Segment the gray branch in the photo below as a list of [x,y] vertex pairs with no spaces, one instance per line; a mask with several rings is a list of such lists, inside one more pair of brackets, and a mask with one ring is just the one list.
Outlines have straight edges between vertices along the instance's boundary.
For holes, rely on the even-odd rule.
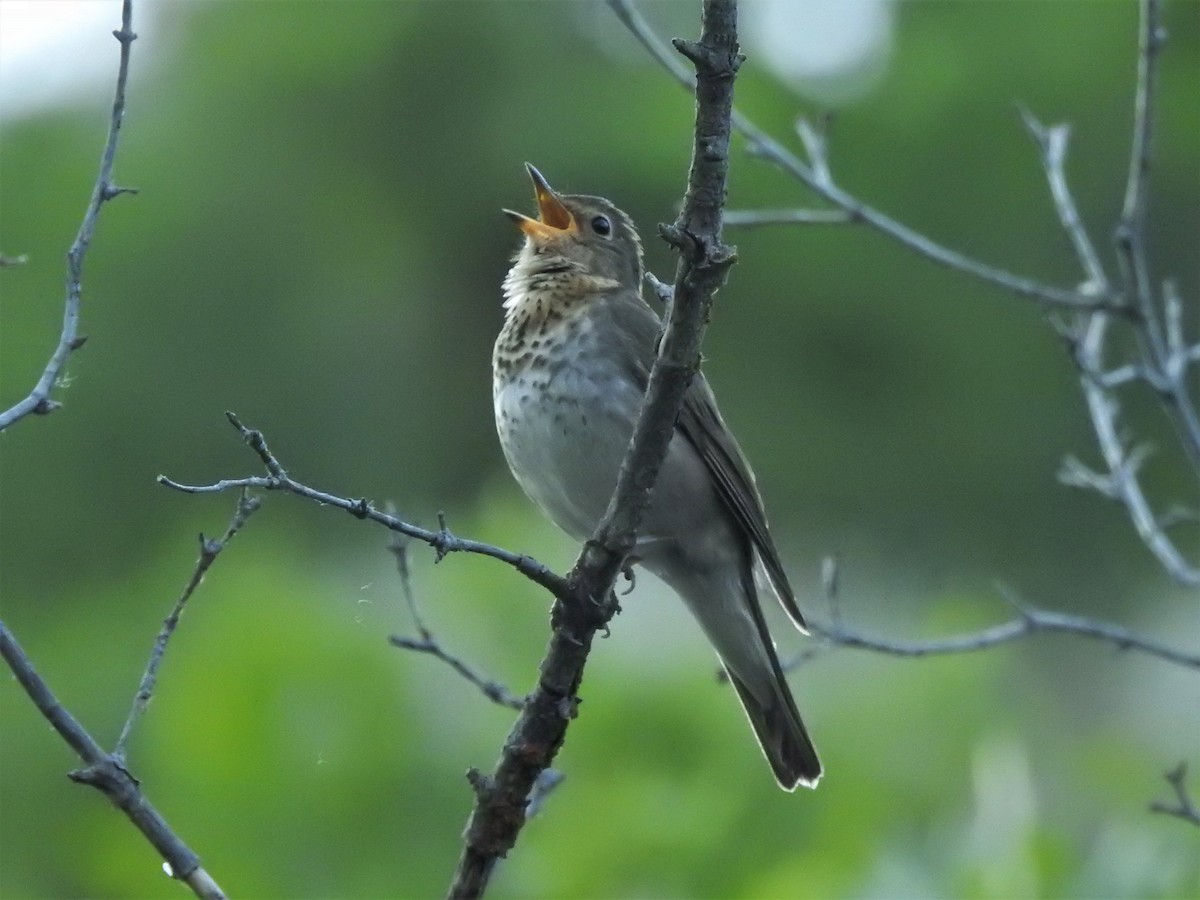
[[[1164,38],[1159,20],[1161,0],[1141,0],[1140,46],[1133,144],[1123,212],[1116,236],[1124,277],[1120,290],[1113,285],[1084,226],[1066,181],[1063,168],[1069,135],[1067,125],[1044,126],[1023,109],[1024,122],[1037,143],[1056,212],[1086,275],[1084,283],[1070,291],[1020,277],[954,252],[881,213],[839,188],[833,177],[823,131],[802,119],[796,129],[809,161],[802,161],[735,109],[732,124],[749,142],[750,152],[774,164],[834,206],[835,210],[738,211],[736,220],[745,225],[830,222],[842,221],[869,225],[929,259],[1072,315],[1071,326],[1062,328],[1080,375],[1083,394],[1105,465],[1105,473],[1095,473],[1073,458],[1065,463],[1059,479],[1070,485],[1093,488],[1124,504],[1138,536],[1174,580],[1187,585],[1200,584],[1200,567],[1186,558],[1166,532],[1165,518],[1155,515],[1138,479],[1141,450],[1126,446],[1119,427],[1120,407],[1111,389],[1137,379],[1149,384],[1176,428],[1183,450],[1200,478],[1200,418],[1187,381],[1188,370],[1200,356],[1200,347],[1183,335],[1183,305],[1172,282],[1164,286],[1161,315],[1154,303],[1143,240],[1157,58]],[[678,82],[688,85],[688,74],[628,0],[608,0],[622,22]],[[1141,353],[1137,362],[1107,371],[1105,355],[1111,323],[1125,321],[1133,330]]]
[[[37,383],[25,398],[0,414],[0,431],[31,414],[47,415],[61,405],[51,397],[69,357],[85,343],[86,337],[79,334],[83,266],[101,208],[108,201],[124,193],[136,193],[134,189],[118,187],[112,182],[112,173],[125,106],[125,98],[131,46],[137,36],[130,27],[132,18],[131,0],[125,0],[122,11],[122,27],[112,33],[121,46],[117,80],[108,133],[97,178],[81,224],[67,255],[66,293],[63,322],[58,342]],[[7,260],[5,265],[24,261],[23,256],[13,260]]]
[[181,492],[195,494],[218,493],[230,490],[256,489],[289,493],[348,512],[356,518],[373,521],[396,533],[406,535],[430,545],[435,551],[439,560],[451,553],[462,552],[487,556],[504,562],[560,599],[569,594],[568,581],[533,558],[481,542],[460,538],[449,531],[443,524],[437,532],[422,528],[379,510],[366,498],[354,499],[339,496],[310,487],[291,478],[268,446],[262,432],[244,426],[235,413],[227,412],[226,417],[260,459],[267,471],[267,475],[228,479],[205,485],[183,484],[162,474],[156,479],[162,485]]
[[225,900],[225,895],[200,864],[200,859],[174,832],[166,821],[143,794],[139,781],[117,755],[107,753],[60,702],[36,671],[31,661],[7,627],[0,620],[0,654],[38,710],[86,765],[68,774],[72,781],[92,786],[104,793],[130,820],[154,847],[170,867],[172,875],[188,884],[196,895],[204,900]]
[[726,226],[747,228],[777,225],[796,225],[847,224],[855,221],[852,214],[843,210],[797,209],[773,209],[771,210],[741,210],[727,211],[724,219]]
[[844,625],[838,595],[840,561],[835,553],[825,558],[822,567],[823,594],[829,609],[829,625],[810,619],[808,626],[811,633],[824,640],[824,648],[806,648],[789,661],[784,669],[791,670],[821,654],[822,650],[844,647],[862,649],[907,658],[974,652],[1023,639],[1037,633],[1055,632],[1087,637],[1115,645],[1117,649],[1143,652],[1168,662],[1200,670],[1200,653],[1179,650],[1117,625],[1099,620],[1036,608],[1022,601],[1014,591],[1004,585],[998,585],[998,590],[1007,603],[1018,612],[1017,618],[978,631],[946,638],[917,641],[900,641],[872,636]]
[[396,533],[388,548],[395,557],[401,585],[401,591],[418,636],[414,638],[398,635],[389,636],[389,641],[393,646],[432,656],[448,665],[461,676],[476,687],[492,702],[520,711],[524,705],[524,698],[517,697],[503,685],[478,673],[472,666],[457,656],[446,651],[434,634],[425,623],[411,583],[411,572],[407,553],[410,537]]
[[733,86],[739,64],[735,0],[704,0],[700,41],[673,41],[676,50],[694,63],[695,71],[696,120],[692,158],[682,212],[675,224],[661,227],[662,236],[680,252],[673,296],[642,408],[606,514],[569,574],[570,596],[556,604],[550,645],[541,667],[541,675],[511,731],[493,775],[472,777],[477,800],[466,829],[464,848],[449,893],[452,898],[473,898],[483,894],[496,861],[512,848],[525,821],[531,792],[561,746],[578,701],[576,696],[592,641],[617,609],[612,587],[629,554],[674,430],[674,424],[688,386],[698,368],[700,346],[712,298],[734,260],[734,251],[722,241],[722,212],[725,198]]
[[1174,816],[1200,828],[1200,809],[1191,797],[1186,785],[1187,766],[1185,762],[1180,762],[1177,767],[1164,776],[1170,786],[1175,796],[1173,802],[1169,803],[1158,801],[1153,802],[1149,808],[1151,812]]
[[[974,652],[1021,640],[1039,633],[1063,633],[1086,637],[1114,645],[1118,650],[1142,652],[1171,663],[1200,671],[1200,653],[1186,652],[1147,638],[1121,626],[1085,617],[1055,612],[1017,603],[1010,595],[1009,601],[1017,606],[1019,615],[1012,620],[974,632],[946,638],[921,641],[900,641],[872,636],[843,625],[838,616],[829,625],[809,620],[809,630],[832,646],[862,649],[901,657],[916,658],[928,656]],[[790,662],[788,669],[811,657],[812,653],[807,651]]]
[[[0,621],[0,654],[34,705],[86,766],[68,774],[72,781],[92,786],[103,793],[121,810],[162,856],[174,877],[186,883],[203,900],[224,900],[225,894],[200,863],[199,857],[177,836],[160,813],[147,800],[138,781],[125,765],[122,748],[133,714],[114,753],[107,753],[54,695],[8,627]],[[125,97],[132,43],[138,38],[132,28],[132,0],[123,0],[120,29],[112,32],[120,46],[117,82],[106,141],[96,182],[79,230],[67,254],[66,298],[60,339],[36,386],[26,398],[0,414],[0,431],[30,415],[50,413],[60,405],[51,396],[69,356],[85,342],[78,330],[83,265],[102,205],[120,194],[134,191],[113,185],[112,172],[125,105]],[[4,266],[22,263],[24,258],[0,260]],[[145,679],[141,685],[149,700],[149,688]],[[154,679],[148,671],[150,686]]]
[[[1163,519],[1155,514],[1138,478],[1146,450],[1128,447],[1119,427],[1120,405],[1112,390],[1134,377],[1149,382],[1175,421],[1185,423],[1196,416],[1186,390],[1185,371],[1194,353],[1182,337],[1178,299],[1172,292],[1166,299],[1167,336],[1162,354],[1154,350],[1161,344],[1152,303],[1137,302],[1142,315],[1132,324],[1141,353],[1139,363],[1105,374],[1108,341],[1113,320],[1106,312],[1077,312],[1070,326],[1061,327],[1080,375],[1080,384],[1106,471],[1095,473],[1073,456],[1066,459],[1058,477],[1066,485],[1091,489],[1123,504],[1139,537],[1173,579],[1185,585],[1200,585],[1200,568],[1188,561],[1167,533]],[[1148,36],[1157,32],[1158,0],[1143,0],[1133,151],[1120,233],[1136,236],[1130,246],[1137,251],[1139,267],[1146,265],[1141,243],[1144,216],[1154,73],[1159,41]],[[1070,129],[1065,125],[1043,126],[1028,110],[1022,110],[1023,119],[1038,147],[1055,209],[1087,279],[1083,291],[1109,293],[1111,285],[1094,245],[1083,224],[1064,171]],[[1189,442],[1186,426],[1179,432],[1185,451]]]
[[241,529],[249,518],[261,505],[261,499],[251,495],[243,489],[230,523],[221,539],[208,539],[202,533],[199,537],[200,554],[192,574],[163,624],[154,644],[148,663],[134,698],[133,704],[113,751],[113,756],[121,760],[125,759],[125,748],[134,726],[149,704],[157,681],[157,674],[169,642],[177,627],[187,603],[218,556],[228,543]]
[[[810,154],[810,161],[806,163],[737,110],[732,110],[732,126],[747,139],[752,153],[771,162],[848,216],[851,222],[867,224],[911,250],[937,263],[968,274],[1049,307],[1068,309],[1102,309],[1129,315],[1124,297],[1114,292],[1091,293],[1060,288],[1018,275],[973,259],[948,248],[875,209],[836,185],[829,173],[829,167],[822,140],[812,141],[818,133],[805,121],[799,125],[800,136]],[[620,19],[644,47],[685,88],[691,88],[691,75],[658,37],[629,0],[609,0],[610,5]]]
[[1173,288],[1165,291],[1161,313],[1155,299],[1145,243],[1145,232],[1159,56],[1167,36],[1161,22],[1161,0],[1140,0],[1138,69],[1130,159],[1123,206],[1115,237],[1125,294],[1132,298],[1140,315],[1135,332],[1144,366],[1158,376],[1160,398],[1196,474],[1200,479],[1200,418],[1186,378],[1177,301]]

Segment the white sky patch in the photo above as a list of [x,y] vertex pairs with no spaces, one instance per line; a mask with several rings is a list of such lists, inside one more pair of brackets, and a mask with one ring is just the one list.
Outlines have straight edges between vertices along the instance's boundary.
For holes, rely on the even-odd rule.
[[765,67],[795,90],[828,103],[845,102],[866,93],[885,69],[891,55],[895,13],[893,0],[756,0],[741,5],[741,38],[754,62]]
[[[120,46],[111,33],[121,25],[121,0],[0,0],[0,117],[6,120],[31,114],[39,110],[75,102],[90,102],[95,97],[111,95],[115,82]],[[141,32],[147,23],[146,4],[135,7],[134,32]]]

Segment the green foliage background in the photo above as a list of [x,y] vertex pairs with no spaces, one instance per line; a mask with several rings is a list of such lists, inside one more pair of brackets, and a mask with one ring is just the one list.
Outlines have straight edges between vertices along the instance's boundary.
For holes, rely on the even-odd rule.
[[[63,410],[0,436],[0,611],[62,700],[106,744],[114,741],[160,621],[192,569],[196,532],[219,533],[234,497],[185,498],[155,485],[160,471],[194,483],[258,471],[221,412],[231,408],[265,434],[296,477],[334,492],[393,501],[404,515],[429,525],[443,509],[456,532],[525,551],[564,571],[574,549],[538,517],[507,476],[490,421],[489,351],[500,322],[499,283],[517,239],[498,209],[531,205],[521,161],[533,160],[561,189],[610,196],[642,223],[654,271],[673,267],[652,226],[673,216],[687,168],[692,106],[597,3],[213,3],[143,7],[160,26],[136,47],[117,181],[142,190],[106,207],[85,273],[85,347],[71,363]],[[1145,811],[1180,758],[1200,769],[1200,694],[1194,674],[1083,639],[1046,638],[971,656],[911,661],[841,650],[804,665],[792,682],[829,767],[819,791],[786,796],[775,788],[695,626],[647,576],[596,650],[560,768],[567,775],[495,880],[496,897],[1181,896],[1200,893],[1196,831]],[[977,628],[1010,616],[993,585],[1001,580],[1035,603],[1116,620],[1194,649],[1200,617],[1196,595],[1169,586],[1115,506],[1055,484],[1062,455],[1095,456],[1073,369],[1041,313],[1026,302],[937,267],[856,226],[737,232],[741,261],[716,306],[705,367],[755,467],[796,585],[817,617],[820,558],[842,553],[844,614],[853,625],[902,640]],[[383,532],[327,509],[272,495],[197,593],[169,653],[153,705],[130,745],[130,764],[152,799],[233,897],[428,897],[445,890],[471,799],[463,771],[491,766],[512,718],[435,662],[388,648],[386,634],[410,630]],[[893,56],[875,88],[838,111],[831,138],[835,174],[849,189],[953,247],[1057,284],[1080,280],[1013,104],[1075,127],[1069,172],[1086,221],[1104,241],[1120,206],[1131,116],[1136,20],[1133,3],[920,3],[899,5]],[[10,679],[0,679],[0,897],[176,897],[148,845],[100,798],[63,777],[76,763]],[[0,138],[0,247],[31,262],[1,273],[0,404],[14,403],[40,373],[61,319],[62,259],[93,181],[107,107],[98,90],[92,103],[7,123]],[[546,637],[547,597],[486,559],[433,559],[415,547],[415,587],[441,640],[519,692],[531,685]],[[1200,173],[1200,4],[1169,3],[1149,235],[1158,272],[1177,277],[1196,334]],[[821,112],[749,59],[737,89],[741,108],[786,139],[796,115]],[[736,145],[729,207],[807,205],[805,192]],[[1147,473],[1156,499],[1195,500],[1184,466],[1164,451]],[[665,34],[696,34],[696,4],[649,5]],[[1149,403],[1132,394],[1130,426],[1169,449]],[[786,653],[807,645],[779,628]]]

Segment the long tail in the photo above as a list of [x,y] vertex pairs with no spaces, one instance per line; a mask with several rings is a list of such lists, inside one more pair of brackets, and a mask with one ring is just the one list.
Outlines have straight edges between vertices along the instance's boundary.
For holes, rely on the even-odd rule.
[[759,744],[782,788],[791,792],[799,786],[815,787],[823,771],[818,755],[802,721],[786,681],[759,602],[748,545],[741,560],[705,560],[708,565],[687,558],[683,564],[667,555],[643,559],[643,563],[673,587],[689,608],[716,651],[746,713]]
[[822,774],[822,766],[814,746],[801,719],[785,680],[773,648],[768,643],[767,647],[775,674],[776,685],[771,697],[765,702],[758,696],[727,667],[726,671],[752,726],[761,748],[769,763],[780,786],[791,792],[798,786],[815,788]]
[[823,770],[817,752],[804,725],[786,680],[760,604],[752,567],[747,565],[739,571],[737,587],[730,591],[740,603],[741,616],[726,617],[719,628],[710,631],[706,628],[749,720],[759,744],[780,786],[787,791],[794,791],[799,785],[815,789]]

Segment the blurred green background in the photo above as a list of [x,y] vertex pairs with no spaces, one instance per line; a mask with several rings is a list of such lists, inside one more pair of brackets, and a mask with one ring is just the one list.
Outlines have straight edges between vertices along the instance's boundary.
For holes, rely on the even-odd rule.
[[[264,433],[293,476],[333,492],[393,502],[404,516],[430,526],[441,509],[457,533],[530,553],[563,572],[575,549],[540,518],[508,476],[491,425],[489,350],[501,321],[499,284],[518,238],[498,210],[533,205],[521,162],[533,160],[561,190],[608,195],[642,224],[651,269],[667,276],[674,262],[652,232],[680,202],[690,147],[691,104],[598,3],[142,3],[116,180],[142,191],[106,206],[85,271],[84,348],[71,362],[61,410],[0,434],[0,612],[64,703],[111,747],[162,619],[193,567],[197,532],[220,533],[236,498],[180,496],[155,485],[157,473],[196,483],[259,472],[222,413],[231,408]],[[829,770],[818,792],[778,792],[702,637],[673,598],[647,575],[592,656],[581,712],[558,762],[566,777],[495,878],[495,897],[1197,896],[1200,874],[1196,829],[1146,810],[1169,794],[1161,774],[1184,758],[1200,770],[1200,688],[1193,672],[1080,639],[1050,636],[970,656],[909,661],[838,649],[802,666],[791,681]],[[857,226],[731,232],[741,259],[715,308],[705,367],[754,467],[802,604],[820,619],[820,559],[841,552],[844,615],[851,625],[899,640],[941,636],[1009,618],[997,581],[1039,605],[1111,619],[1194,650],[1200,623],[1197,595],[1169,584],[1116,506],[1055,483],[1063,454],[1096,458],[1074,371],[1042,313],[1027,302],[938,267]],[[491,767],[513,717],[435,661],[388,648],[387,634],[412,631],[382,530],[291,497],[271,496],[199,590],[168,653],[153,704],[130,744],[130,765],[153,801],[233,897],[434,897],[447,886],[471,799],[464,770]],[[787,86],[758,59],[750,7],[739,106],[786,141],[796,118],[834,106],[833,171],[848,189],[947,244],[1018,272],[1069,286],[1080,279],[1014,104],[1075,128],[1068,170],[1084,217],[1107,253],[1128,157],[1137,15],[1131,2],[917,3],[888,7],[887,40],[858,71]],[[30,262],[1,272],[0,405],[13,404],[36,381],[60,327],[63,259],[95,176],[118,49],[110,37],[99,46],[112,71],[75,103],[5,119],[0,137],[0,249]],[[63,777],[76,762],[9,677],[0,679],[0,894],[4,897],[181,897],[142,838],[98,795]],[[547,635],[547,596],[498,564],[413,549],[415,588],[441,641],[520,693],[531,686]],[[1177,278],[1194,335],[1200,283],[1200,3],[1168,4],[1149,235],[1156,272]],[[1155,501],[1195,502],[1195,487],[1146,396],[1129,392],[1129,426],[1161,447],[1146,472]],[[805,191],[734,143],[729,208],[806,206]],[[644,8],[664,36],[697,34],[698,3],[652,3]],[[785,654],[807,646],[775,619]]]

